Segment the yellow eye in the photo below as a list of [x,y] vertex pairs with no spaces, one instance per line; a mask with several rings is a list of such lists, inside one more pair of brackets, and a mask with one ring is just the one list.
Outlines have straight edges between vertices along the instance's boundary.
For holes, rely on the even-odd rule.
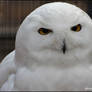
[[77,32],[79,32],[80,31],[82,27],[81,28],[81,24],[79,24],[77,25],[72,27],[71,30]]
[[50,33],[51,32],[53,31],[51,30],[43,28],[41,28],[37,31],[42,35],[46,35]]

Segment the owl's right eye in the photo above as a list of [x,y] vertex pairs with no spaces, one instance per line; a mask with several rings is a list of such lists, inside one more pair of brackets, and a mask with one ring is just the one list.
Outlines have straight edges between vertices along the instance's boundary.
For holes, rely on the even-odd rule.
[[42,35],[46,35],[52,32],[52,30],[44,28],[40,28],[38,31],[39,34]]
[[82,27],[81,24],[79,24],[74,26],[70,29],[73,31],[78,32],[80,31]]

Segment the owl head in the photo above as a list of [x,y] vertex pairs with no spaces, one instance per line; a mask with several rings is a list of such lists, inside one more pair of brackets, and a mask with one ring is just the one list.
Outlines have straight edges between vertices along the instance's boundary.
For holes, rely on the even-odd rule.
[[25,18],[18,31],[16,38],[16,45],[15,52],[16,50],[16,55],[15,60],[16,58],[16,64],[22,66],[32,67],[34,65],[42,65],[66,67],[80,64],[88,63],[89,53],[91,50],[91,45],[92,45],[91,41],[92,25],[92,21],[91,19],[84,11],[77,7],[71,4],[59,2],[53,2],[55,3],[50,3],[43,5],[35,10]]

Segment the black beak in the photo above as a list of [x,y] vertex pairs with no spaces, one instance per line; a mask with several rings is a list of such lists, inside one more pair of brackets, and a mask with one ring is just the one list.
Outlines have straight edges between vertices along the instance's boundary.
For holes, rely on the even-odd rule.
[[63,44],[63,46],[62,49],[64,55],[66,52],[66,44],[64,39]]

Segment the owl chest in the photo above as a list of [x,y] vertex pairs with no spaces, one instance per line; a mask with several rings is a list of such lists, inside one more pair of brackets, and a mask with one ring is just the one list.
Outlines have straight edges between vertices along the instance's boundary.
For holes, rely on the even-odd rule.
[[21,71],[16,74],[15,87],[16,88],[20,90],[38,90],[43,91],[43,90],[47,91],[58,90],[58,91],[65,90],[65,91],[72,90],[85,90],[87,88],[91,88],[92,86],[92,71],[88,70],[90,69],[78,67],[76,68],[67,69],[63,70],[50,68],[45,69],[47,68],[41,68],[31,72],[26,69],[21,70]]

